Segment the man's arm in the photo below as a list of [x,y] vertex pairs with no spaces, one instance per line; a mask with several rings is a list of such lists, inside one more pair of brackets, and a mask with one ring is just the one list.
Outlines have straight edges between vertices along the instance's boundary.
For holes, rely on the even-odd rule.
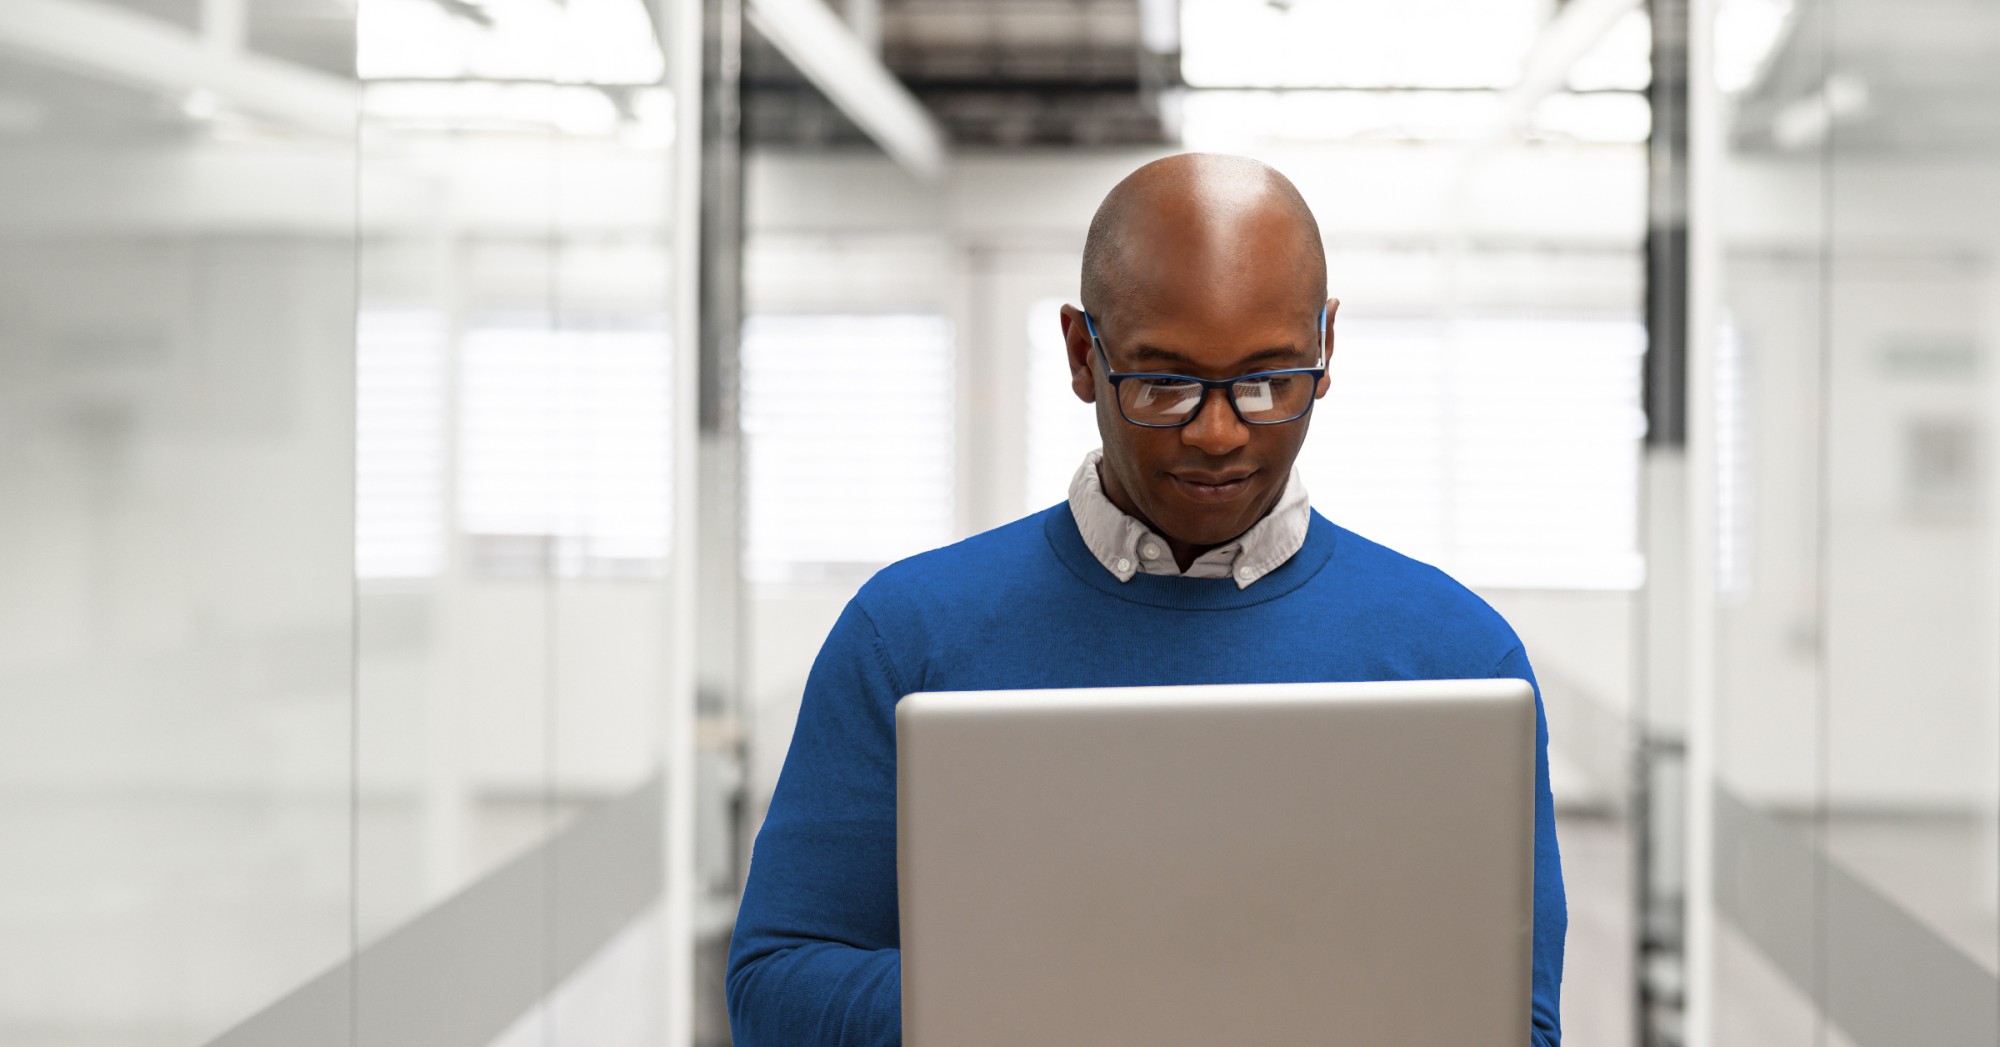
[[1517,643],[1489,674],[1492,678],[1523,678],[1536,688],[1534,908],[1531,1021],[1531,1047],[1560,1047],[1559,997],[1567,923],[1566,899],[1555,826],[1547,756],[1548,731],[1538,686],[1522,646]]
[[896,875],[894,706],[904,692],[867,613],[850,601],[819,653],[806,685],[795,733],[764,824],[757,839],[731,946],[726,987],[734,1042],[739,1047],[900,1047],[901,993]]

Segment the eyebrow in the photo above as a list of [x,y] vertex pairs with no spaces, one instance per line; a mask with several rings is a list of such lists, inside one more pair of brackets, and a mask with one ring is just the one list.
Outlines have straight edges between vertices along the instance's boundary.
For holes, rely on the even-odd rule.
[[[1172,350],[1148,345],[1139,345],[1130,350],[1131,356],[1137,361],[1189,365],[1195,364],[1193,359],[1185,354]],[[1300,349],[1293,347],[1272,347],[1254,352],[1236,361],[1237,367],[1298,357],[1301,353]]]

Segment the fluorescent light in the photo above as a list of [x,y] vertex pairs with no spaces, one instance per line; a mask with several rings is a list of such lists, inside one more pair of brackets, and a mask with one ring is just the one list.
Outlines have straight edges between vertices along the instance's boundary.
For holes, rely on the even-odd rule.
[[[1181,103],[1181,139],[1188,148],[1221,151],[1248,149],[1279,143],[1366,139],[1408,141],[1476,141],[1489,131],[1505,102],[1501,94],[1484,92],[1322,90],[1190,90]],[[1555,93],[1538,104],[1526,132],[1532,137],[1596,143],[1645,142],[1651,127],[1650,105],[1643,95],[1623,91],[1586,94]]]
[[1577,91],[1612,90],[1643,90],[1651,83],[1651,20],[1643,8],[1632,10],[1621,16],[1600,42],[1573,65],[1569,73],[1567,87]]
[[1484,92],[1323,90],[1269,91],[1241,90],[1200,90],[1187,92],[1182,108],[1182,140],[1193,149],[1226,149],[1289,141],[1321,141],[1355,139],[1414,140],[1450,140],[1471,138],[1492,122],[1501,100],[1497,94]]
[[595,87],[530,83],[450,82],[412,82],[367,84],[363,97],[363,112],[371,120],[400,128],[430,130],[545,131],[552,129],[578,136],[611,134],[620,128],[620,113],[608,97]]
[[1651,105],[1644,96],[1634,93],[1617,92],[1586,94],[1553,94],[1538,105],[1532,121],[1532,132],[1539,136],[1600,143],[1639,143],[1647,140],[1651,130]]
[[1283,7],[1237,0],[1182,0],[1182,73],[1194,87],[1359,87],[1505,88],[1514,84],[1545,20],[1544,0],[1297,0]]
[[1779,43],[1789,31],[1795,12],[1795,0],[1721,0],[1715,17],[1714,40],[1716,86],[1726,93],[1741,93],[1759,80]]
[[666,65],[642,0],[481,0],[475,6],[484,14],[486,24],[455,14],[433,0],[368,0],[357,22],[357,68],[362,79],[379,80],[473,79],[598,84],[645,85],[661,83]]

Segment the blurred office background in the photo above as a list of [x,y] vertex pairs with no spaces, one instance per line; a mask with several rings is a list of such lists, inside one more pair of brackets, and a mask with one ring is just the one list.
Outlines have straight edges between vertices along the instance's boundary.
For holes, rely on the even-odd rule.
[[0,3],[0,1047],[724,1045],[720,966],[749,849],[784,755],[807,667],[844,601],[880,565],[1058,502],[1095,428],[1069,392],[1056,323],[1096,201],[1132,167],[1183,148],[1251,153],[1293,177],[1322,221],[1340,313],[1333,381],[1299,465],[1323,514],[1455,573],[1516,624],[1543,679],[1571,914],[1563,1024],[1577,1047],[2000,1045],[2000,528],[1993,511],[2000,311],[2000,8],[1973,0],[633,0],[5,0]]

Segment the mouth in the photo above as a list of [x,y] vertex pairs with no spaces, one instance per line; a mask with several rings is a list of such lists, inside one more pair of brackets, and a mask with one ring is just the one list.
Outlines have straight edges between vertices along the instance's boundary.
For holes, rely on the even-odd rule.
[[1191,500],[1208,503],[1226,502],[1239,496],[1247,490],[1251,479],[1255,474],[1255,470],[1238,472],[1220,473],[1204,473],[1188,472],[1167,474],[1178,491]]

